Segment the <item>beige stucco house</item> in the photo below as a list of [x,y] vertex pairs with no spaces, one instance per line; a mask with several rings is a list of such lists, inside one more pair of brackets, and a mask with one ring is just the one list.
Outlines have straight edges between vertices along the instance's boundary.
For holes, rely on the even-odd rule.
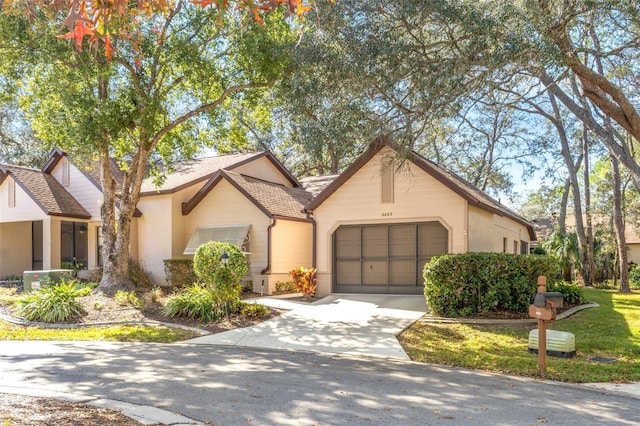
[[460,253],[470,251],[528,253],[529,242],[536,239],[532,226],[526,220],[453,174],[413,152],[403,153],[395,149],[392,144],[382,139],[373,143],[366,152],[309,203],[305,209],[313,215],[316,225],[316,265],[318,272],[318,291],[320,295],[336,292],[416,294],[423,291],[422,269],[431,257],[446,253]]
[[199,245],[209,240],[226,241],[242,247],[247,255],[250,267],[250,277],[257,292],[272,293],[278,280],[289,280],[288,271],[301,265],[310,265],[312,261],[312,222],[302,210],[311,197],[270,151],[205,158],[178,164],[161,185],[157,187],[150,179],[144,182],[138,208],[142,214],[138,222],[138,260],[156,283],[165,284],[164,260],[174,258],[191,258]]
[[[334,292],[381,293],[422,293],[422,267],[434,255],[472,251],[526,253],[535,234],[527,221],[451,173],[413,152],[401,158],[393,144],[379,139],[341,175],[305,179],[305,188],[269,151],[211,157],[176,164],[159,185],[150,179],[144,181],[136,215],[132,223],[130,256],[140,262],[156,284],[167,285],[163,261],[174,258],[191,258],[199,245],[210,240],[227,241],[237,245],[247,254],[254,291],[269,294],[274,291],[276,282],[289,280],[289,271],[299,266],[315,266],[318,270],[318,295]],[[0,170],[0,276],[21,275],[25,270],[56,269],[70,264],[89,270],[100,267],[101,226],[100,213],[102,194],[96,170],[84,171],[73,164],[65,153],[55,150],[42,170],[2,165]]]

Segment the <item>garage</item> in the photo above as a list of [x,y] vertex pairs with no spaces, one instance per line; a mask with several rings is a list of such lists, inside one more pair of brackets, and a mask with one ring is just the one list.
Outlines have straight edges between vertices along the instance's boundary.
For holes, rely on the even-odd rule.
[[431,258],[448,252],[448,231],[440,222],[431,222],[383,224],[341,225],[333,234],[334,272],[333,292],[341,293],[361,293],[422,294],[423,288],[422,269]]

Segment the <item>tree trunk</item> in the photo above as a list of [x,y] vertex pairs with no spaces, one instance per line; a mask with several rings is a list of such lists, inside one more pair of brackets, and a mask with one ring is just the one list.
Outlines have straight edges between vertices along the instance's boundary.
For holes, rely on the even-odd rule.
[[108,150],[107,148],[100,156],[101,179],[104,199],[101,209],[103,244],[102,250],[103,266],[102,280],[96,289],[112,296],[118,290],[129,290],[132,286],[128,273],[129,249],[129,227],[126,220],[124,228],[122,213],[118,219],[116,211],[117,201],[117,189],[116,182],[111,173],[111,161]]
[[553,93],[547,91],[553,109],[556,120],[553,122],[556,126],[562,146],[561,153],[565,161],[569,174],[568,178],[570,182],[574,205],[574,212],[576,229],[576,233],[578,241],[578,255],[580,260],[579,279],[584,285],[592,285],[592,277],[589,271],[587,259],[586,250],[588,243],[585,236],[585,231],[583,223],[582,207],[577,172],[570,150],[568,139],[563,126],[560,112]]
[[590,181],[589,154],[589,149],[588,130],[587,126],[583,122],[583,136],[582,134],[584,166],[583,170],[584,184],[585,222],[586,220],[585,239],[586,245],[584,248],[584,259],[581,263],[583,271],[584,282],[585,286],[592,286],[595,280],[595,266],[594,241],[591,211]]
[[620,281],[620,293],[630,293],[630,289],[628,273],[628,262],[625,232],[625,226],[623,217],[621,183],[621,180],[618,162],[614,156],[610,156],[611,166],[612,166],[613,188],[614,207],[613,212],[615,236],[616,236],[618,257],[619,261]]

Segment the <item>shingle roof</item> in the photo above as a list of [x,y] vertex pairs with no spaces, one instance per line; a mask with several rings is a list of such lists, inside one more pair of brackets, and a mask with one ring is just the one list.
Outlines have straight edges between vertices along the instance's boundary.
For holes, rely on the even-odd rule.
[[[471,204],[493,213],[508,217],[527,227],[531,240],[536,239],[532,224],[522,217],[458,176],[411,150],[407,155],[407,159],[466,200]],[[312,211],[320,205],[337,190],[361,168],[385,147],[389,147],[397,152],[401,152],[399,148],[387,138],[383,137],[375,140],[364,153],[341,174],[314,198],[306,207],[307,211]]]
[[4,165],[0,167],[5,174],[9,174],[13,176],[17,184],[26,191],[35,202],[40,205],[44,212],[49,215],[62,216],[87,219],[92,217],[73,196],[52,176],[37,169],[15,166]]
[[155,185],[152,179],[148,178],[143,181],[141,192],[142,195],[148,195],[162,193],[169,193],[177,191],[185,187],[210,178],[218,171],[223,169],[227,170],[231,170],[248,162],[262,157],[266,157],[291,181],[294,186],[300,185],[296,180],[269,151],[252,152],[252,153],[236,154],[201,158],[186,162],[176,163],[173,170],[167,173],[165,179],[159,187]]
[[303,208],[313,197],[310,193],[301,188],[294,188],[270,182],[224,170],[220,170],[193,198],[183,205],[182,211],[184,215],[189,214],[206,195],[223,179],[227,181],[242,193],[269,217],[283,217],[295,219],[309,220]]
[[303,188],[314,196],[318,195],[323,190],[340,175],[334,174],[336,175],[331,175],[311,176],[300,179],[300,182]]

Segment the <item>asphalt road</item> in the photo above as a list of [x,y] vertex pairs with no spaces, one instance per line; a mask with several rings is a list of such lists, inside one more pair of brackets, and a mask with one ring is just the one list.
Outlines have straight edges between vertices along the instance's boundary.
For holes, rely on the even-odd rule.
[[381,359],[336,357],[304,352],[180,344],[167,345],[90,342],[61,343],[0,341],[0,381],[1,385],[52,389],[59,392],[87,394],[126,402],[152,406],[179,413],[190,418],[219,425],[533,425],[545,423],[551,425],[640,424],[640,401],[632,397],[605,393],[590,389],[460,369]]

